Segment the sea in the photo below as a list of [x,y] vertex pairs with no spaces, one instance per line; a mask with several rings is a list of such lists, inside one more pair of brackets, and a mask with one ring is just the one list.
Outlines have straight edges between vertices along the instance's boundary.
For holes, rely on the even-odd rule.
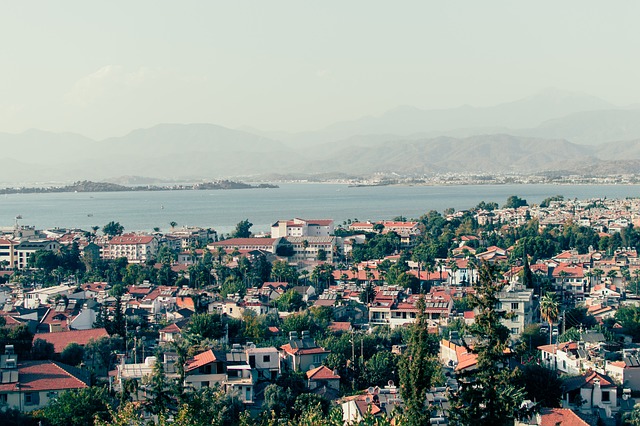
[[495,202],[502,206],[510,195],[516,195],[530,203],[539,203],[549,196],[562,195],[567,199],[614,198],[640,197],[640,185],[559,185],[537,184],[414,186],[407,185],[352,187],[345,184],[311,183],[286,183],[272,189],[205,190],[183,190],[148,192],[124,192],[21,194],[0,195],[0,227],[12,226],[17,222],[25,226],[34,226],[38,229],[75,228],[90,230],[92,226],[103,226],[111,221],[119,222],[128,231],[150,231],[156,227],[165,232],[169,230],[171,222],[176,222],[178,227],[195,226],[215,228],[219,233],[230,233],[239,221],[247,219],[253,224],[253,233],[268,232],[271,224],[281,219],[301,218],[310,219],[333,219],[337,225],[349,219],[359,221],[390,219],[395,217],[418,218],[430,210],[443,211],[448,208],[459,210],[472,208],[482,201]]

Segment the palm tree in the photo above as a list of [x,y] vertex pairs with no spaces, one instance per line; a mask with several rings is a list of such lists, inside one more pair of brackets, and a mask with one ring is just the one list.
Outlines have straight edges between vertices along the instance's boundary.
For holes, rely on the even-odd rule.
[[540,300],[540,312],[542,319],[549,323],[549,328],[550,344],[552,344],[552,338],[553,334],[552,331],[553,323],[558,319],[559,315],[559,304],[556,297],[556,293],[546,293]]
[[613,269],[610,269],[606,275],[609,280],[610,284],[613,284],[615,279],[617,276],[617,271]]

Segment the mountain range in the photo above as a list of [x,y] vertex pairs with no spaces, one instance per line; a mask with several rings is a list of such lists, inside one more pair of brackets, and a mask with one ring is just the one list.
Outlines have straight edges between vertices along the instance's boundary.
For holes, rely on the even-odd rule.
[[160,124],[151,128],[135,130],[126,135],[98,141],[76,134],[29,130],[19,134],[0,133],[0,163],[3,169],[1,181],[10,184],[74,181],[80,179],[123,180],[122,176],[141,176],[169,181],[212,179],[231,177],[300,174],[331,174],[370,175],[377,172],[410,175],[441,173],[534,173],[554,171],[588,174],[636,173],[640,167],[640,107],[619,108],[596,97],[552,89],[548,89],[530,97],[489,107],[462,106],[457,108],[425,110],[409,106],[396,107],[377,117],[370,116],[338,123],[316,131],[300,133],[264,132],[252,128],[232,129],[212,124]]

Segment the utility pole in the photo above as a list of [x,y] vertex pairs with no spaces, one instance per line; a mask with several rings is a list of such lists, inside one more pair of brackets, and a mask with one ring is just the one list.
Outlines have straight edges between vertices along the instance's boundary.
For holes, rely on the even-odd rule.
[[566,331],[566,314],[565,316],[566,310],[563,310],[562,314],[563,318],[562,325],[562,333],[563,335]]

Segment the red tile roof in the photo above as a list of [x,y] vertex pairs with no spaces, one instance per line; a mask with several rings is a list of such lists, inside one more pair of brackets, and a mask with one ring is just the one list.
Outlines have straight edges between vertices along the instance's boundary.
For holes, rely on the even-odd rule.
[[185,367],[185,371],[192,371],[198,368],[213,362],[220,361],[213,351],[214,350],[208,350],[208,351],[195,355],[192,359],[188,360]]
[[154,238],[153,236],[149,236],[129,234],[123,234],[125,235],[117,236],[113,237],[109,242],[109,244],[114,245],[132,245],[145,244],[149,244]]
[[[19,365],[19,374],[18,378],[21,392],[78,389],[88,387],[88,379],[82,370],[53,361],[45,360],[47,361],[34,361],[24,362]],[[5,384],[0,384],[0,392],[10,392],[16,390],[16,383],[9,383]]]
[[570,409],[562,408],[542,408],[540,415],[541,421],[539,426],[588,426],[589,424],[582,419]]
[[308,371],[307,371],[306,375],[308,380],[336,380],[340,379],[340,376],[334,373],[332,370],[325,366],[321,366]]
[[110,337],[104,328],[97,328],[98,329],[64,331],[53,333],[38,333],[34,335],[34,339],[41,339],[53,344],[56,353],[61,353],[69,343],[76,343],[82,346],[86,345],[91,340],[97,340],[103,337]]
[[272,238],[234,238],[211,243],[210,246],[223,246],[221,247],[230,246],[272,246],[276,239]]

